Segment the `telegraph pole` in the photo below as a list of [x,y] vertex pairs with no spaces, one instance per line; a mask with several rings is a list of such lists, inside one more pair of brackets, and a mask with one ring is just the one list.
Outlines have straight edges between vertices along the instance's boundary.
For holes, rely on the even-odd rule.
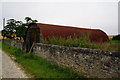
[[5,18],[3,18],[3,30],[5,26]]
[[[3,18],[3,29],[4,31],[5,23],[5,18]],[[4,41],[4,35],[3,36],[3,43]],[[5,32],[2,33],[3,35],[4,33]]]

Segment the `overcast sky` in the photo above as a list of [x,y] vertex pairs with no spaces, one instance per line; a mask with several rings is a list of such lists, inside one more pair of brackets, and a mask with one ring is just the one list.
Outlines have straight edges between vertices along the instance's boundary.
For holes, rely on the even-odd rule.
[[[10,2],[11,0],[5,0],[0,3],[0,9],[2,13],[2,15],[0,12],[1,20],[1,26],[2,26],[2,19],[3,17],[7,19],[13,18],[17,20],[26,21],[23,19],[27,16],[32,18],[38,20],[38,22],[43,23],[55,24],[60,25],[66,25],[78,27],[89,28],[96,29],[100,29],[104,31],[109,35],[114,35],[118,34],[118,0],[68,0],[60,0],[56,1],[54,0],[50,1],[46,0],[29,0],[29,3],[27,0],[23,0],[27,2],[24,2],[21,0],[23,2],[21,2],[18,0],[13,0]],[[1,30],[2,28],[2,27],[0,27]],[[17,2],[18,1],[20,2]]]

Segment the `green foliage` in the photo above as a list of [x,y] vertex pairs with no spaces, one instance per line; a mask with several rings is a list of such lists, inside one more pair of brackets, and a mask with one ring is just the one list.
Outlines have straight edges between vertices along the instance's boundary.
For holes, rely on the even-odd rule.
[[51,44],[63,46],[76,47],[87,48],[98,49],[99,48],[96,43],[90,41],[88,37],[74,38],[69,37],[69,38],[66,39],[62,38],[55,37],[51,37],[47,40],[43,40],[45,41],[43,43],[47,44]]
[[115,36],[111,39],[114,40],[120,40],[120,35],[116,35],[118,36]]
[[27,24],[39,22],[37,20],[33,20],[33,19],[29,17],[25,17],[26,23]]
[[3,30],[2,29],[1,33],[3,37],[6,37],[7,35],[7,31]]
[[20,26],[16,27],[16,37],[23,37],[21,38],[25,37],[27,28],[26,27],[25,28],[26,24],[21,24],[23,25],[18,25]]
[[14,60],[21,64],[26,71],[30,73],[36,78],[84,78],[83,76],[78,74],[71,69],[66,67],[60,67],[56,65],[41,57],[36,55],[33,53],[30,54],[22,52],[20,49],[13,47],[10,46],[3,43],[2,47],[4,51],[8,52],[8,54],[13,56],[17,59]]
[[15,19],[10,19],[8,20],[7,21],[7,25],[3,27],[5,28],[2,30],[2,36],[6,37],[11,39],[15,37],[15,36],[12,35],[15,33],[16,21]]
[[2,36],[4,37],[6,37],[10,39],[16,38],[15,37],[16,34],[16,37],[20,37],[20,39],[24,38],[23,39],[25,38],[27,28],[30,23],[34,23],[38,21],[36,20],[34,20],[29,17],[25,17],[26,23],[24,23],[21,21],[16,21],[15,19],[11,19],[7,20],[7,25],[3,27],[5,28],[2,30]]
[[85,48],[98,49],[112,51],[120,51],[120,41],[116,40],[112,40],[108,42],[100,43],[91,42],[88,37],[74,38],[72,38],[70,37],[66,39],[62,38],[55,37],[52,37],[48,38],[46,41],[45,39],[43,43],[47,44],[51,44],[63,46],[76,47]]

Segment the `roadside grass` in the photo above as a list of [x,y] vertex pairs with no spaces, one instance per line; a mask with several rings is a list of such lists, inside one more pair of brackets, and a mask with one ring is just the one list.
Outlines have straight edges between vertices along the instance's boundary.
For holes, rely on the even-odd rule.
[[0,42],[0,48],[2,48],[2,42]]
[[120,41],[112,40],[111,40],[107,42],[99,43],[95,42],[91,42],[88,37],[75,38],[71,38],[71,37],[66,39],[54,37],[50,37],[50,38],[47,39],[49,40],[44,40],[44,42],[42,43],[47,44],[51,44],[63,46],[74,47],[86,48],[97,49],[105,50],[110,51],[120,51]]
[[7,55],[14,56],[15,58],[14,60],[19,63],[21,64],[21,65],[26,71],[34,76],[34,78],[84,78],[82,79],[86,78],[84,76],[77,73],[73,70],[71,68],[63,67],[63,66],[61,67],[56,65],[41,57],[34,54],[35,53],[30,53],[30,54],[22,52],[20,49],[16,48],[0,42],[1,45],[2,43],[2,47],[3,51],[7,52],[9,54]]

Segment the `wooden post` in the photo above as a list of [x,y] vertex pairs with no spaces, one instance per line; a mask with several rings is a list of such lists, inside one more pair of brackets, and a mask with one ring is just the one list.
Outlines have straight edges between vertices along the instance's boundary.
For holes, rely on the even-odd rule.
[[34,41],[30,49],[29,54],[30,54],[33,48],[34,45]]

